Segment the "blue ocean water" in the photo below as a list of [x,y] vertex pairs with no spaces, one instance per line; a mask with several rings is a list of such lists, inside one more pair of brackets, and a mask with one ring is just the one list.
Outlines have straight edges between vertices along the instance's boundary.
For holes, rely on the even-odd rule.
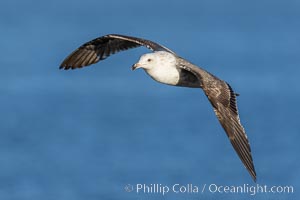
[[[0,104],[0,200],[32,200],[131,199],[250,199],[299,199],[300,160],[299,155],[300,111],[298,107],[300,96],[298,80],[300,73],[300,22],[299,1],[239,1],[235,0],[225,1],[208,0],[200,1],[115,1],[77,0],[29,1],[4,0],[0,2],[0,48],[1,58],[0,89],[1,93]],[[88,40],[110,33],[117,33],[147,38],[166,46],[185,58],[230,83],[234,90],[239,94],[238,103],[241,120],[249,137],[258,178],[257,184],[271,186],[293,186],[293,192],[259,193],[255,195],[201,191],[204,185],[236,186],[246,184],[255,185],[231,146],[203,92],[199,89],[177,88],[156,83],[141,70],[131,72],[130,67],[147,49],[140,48],[121,53],[91,67],[72,71],[63,71],[58,68],[63,59],[76,48]],[[134,187],[138,184],[160,184],[171,188],[174,184],[199,186],[199,193],[169,193],[129,192],[123,189],[129,184]]]

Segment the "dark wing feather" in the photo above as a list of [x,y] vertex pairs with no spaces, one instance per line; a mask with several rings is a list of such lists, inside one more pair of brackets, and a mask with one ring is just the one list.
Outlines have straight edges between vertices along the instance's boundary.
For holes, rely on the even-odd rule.
[[219,80],[217,84],[214,85],[215,88],[203,88],[208,98],[211,103],[218,118],[221,124],[228,136],[232,145],[246,168],[248,170],[254,181],[256,181],[256,174],[251,153],[251,150],[249,142],[243,126],[241,125],[238,113],[236,101],[236,96],[229,84],[223,81]]
[[236,99],[236,95],[230,86],[230,85],[211,74],[202,69],[195,66],[189,63],[188,65],[187,63],[183,64],[181,62],[181,68],[189,71],[193,73],[200,81],[201,86],[212,105],[214,109],[216,115],[230,140],[231,143],[244,165],[252,177],[255,182],[256,180],[256,174],[251,153],[251,149],[244,129],[240,122],[237,106]]
[[80,68],[96,63],[101,60],[103,60],[111,55],[121,51],[124,51],[133,48],[144,46],[153,51],[166,51],[175,54],[174,52],[163,46],[153,42],[152,41],[134,37],[119,35],[114,34],[110,34],[97,38],[86,43],[81,46],[73,52],[64,60],[60,66],[60,69],[66,69],[64,70]]

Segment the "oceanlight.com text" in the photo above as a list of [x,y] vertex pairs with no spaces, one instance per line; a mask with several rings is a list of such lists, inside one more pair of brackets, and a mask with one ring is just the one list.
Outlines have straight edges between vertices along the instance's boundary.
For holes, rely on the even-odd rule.
[[196,184],[181,184],[177,183],[169,185],[163,184],[143,184],[139,183],[133,185],[127,184],[124,188],[126,192],[134,192],[138,194],[151,194],[166,195],[170,193],[181,194],[198,194],[209,193],[213,194],[217,193],[224,194],[242,194],[255,195],[260,193],[286,194],[290,194],[294,193],[294,187],[286,185],[284,186],[271,186],[258,184],[252,185],[248,184],[236,185],[220,185],[215,183],[198,185]]

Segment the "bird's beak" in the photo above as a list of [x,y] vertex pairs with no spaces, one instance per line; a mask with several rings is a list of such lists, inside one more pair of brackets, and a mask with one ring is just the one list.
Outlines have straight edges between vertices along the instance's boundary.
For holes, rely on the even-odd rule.
[[141,67],[141,64],[137,63],[133,65],[132,65],[131,69],[134,70]]

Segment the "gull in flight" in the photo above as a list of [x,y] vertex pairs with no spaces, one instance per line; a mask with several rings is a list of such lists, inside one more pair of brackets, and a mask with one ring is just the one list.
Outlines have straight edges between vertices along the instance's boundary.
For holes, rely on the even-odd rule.
[[60,69],[75,69],[90,65],[106,58],[115,53],[142,46],[151,50],[153,52],[142,55],[137,63],[132,66],[132,70],[140,68],[144,69],[147,74],[153,79],[158,82],[174,86],[197,88],[201,88],[204,92],[210,102],[219,121],[226,133],[233,147],[254,181],[256,181],[256,174],[251,153],[251,148],[244,129],[240,122],[237,106],[236,98],[237,94],[232,89],[228,83],[220,79],[203,69],[193,64],[179,56],[169,49],[152,41],[140,38],[115,34],[109,34],[90,41],[82,45],[68,56],[60,65]]

